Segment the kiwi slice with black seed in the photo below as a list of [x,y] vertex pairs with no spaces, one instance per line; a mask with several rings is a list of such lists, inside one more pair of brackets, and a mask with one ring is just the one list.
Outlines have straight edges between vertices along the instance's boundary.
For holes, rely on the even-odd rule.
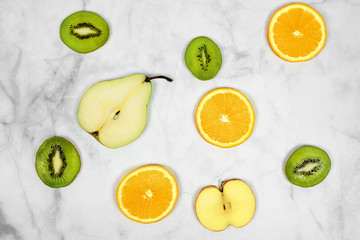
[[311,187],[316,185],[323,181],[329,173],[331,166],[331,161],[327,153],[323,150],[317,147],[311,146],[304,146],[299,148],[291,155],[286,164],[285,169],[286,174],[290,182],[298,186],[303,187]]
[[70,142],[63,138],[59,137],[53,137],[44,141],[37,151],[35,165],[37,173],[41,180],[48,186],[53,188],[57,188],[64,187],[68,185],[74,180],[78,173],[80,169],[81,164],[80,157],[76,149]]
[[109,35],[109,26],[107,22],[101,17],[97,14],[93,12],[85,11],[79,11],[68,16],[62,23],[60,27],[60,35],[61,39],[68,47],[77,52],[82,53],[88,53],[93,51],[104,45],[108,39]]
[[192,40],[187,47],[185,53],[185,61],[188,68],[193,74],[197,78],[201,80],[208,80],[214,78],[220,69],[222,64],[222,57],[221,52],[219,48],[216,43],[209,38],[204,36],[200,36]]

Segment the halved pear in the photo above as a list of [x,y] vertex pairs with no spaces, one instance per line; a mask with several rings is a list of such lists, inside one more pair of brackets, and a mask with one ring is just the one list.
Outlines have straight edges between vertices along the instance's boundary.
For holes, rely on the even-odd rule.
[[143,74],[135,74],[124,78],[100,82],[95,84],[88,89],[83,96],[80,102],[78,110],[78,120],[81,127],[87,132],[96,138],[102,144],[110,148],[117,148],[125,145],[133,141],[140,136],[145,127],[147,118],[147,106],[151,93],[151,79],[158,78],[163,78],[171,82],[173,80],[164,76],[148,77]]
[[195,205],[195,210],[198,218],[201,224],[208,229],[214,231],[221,231],[225,229],[230,225],[239,228],[244,226],[250,222],[254,215],[256,206],[255,197],[250,187],[244,182],[238,179],[233,179],[222,183],[219,189],[213,185],[205,187],[198,194]]

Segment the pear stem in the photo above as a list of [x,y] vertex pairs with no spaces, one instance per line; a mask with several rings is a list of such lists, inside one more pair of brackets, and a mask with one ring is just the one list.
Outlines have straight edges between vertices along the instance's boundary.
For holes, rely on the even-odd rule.
[[172,79],[165,76],[159,75],[161,76],[147,77],[146,76],[145,82],[150,82],[150,80],[158,78],[162,78],[167,80],[168,82],[172,82],[173,80]]

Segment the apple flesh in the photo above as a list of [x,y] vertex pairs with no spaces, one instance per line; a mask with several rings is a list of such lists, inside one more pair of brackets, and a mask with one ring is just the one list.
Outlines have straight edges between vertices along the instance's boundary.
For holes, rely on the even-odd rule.
[[78,112],[78,120],[81,127],[87,132],[97,139],[102,144],[110,148],[117,148],[127,144],[135,140],[141,134],[145,127],[147,118],[147,106],[151,93],[152,88],[150,80],[156,78],[164,78],[171,82],[172,80],[164,76],[148,77],[143,74],[135,74],[124,78],[99,82],[88,89],[83,96],[80,102]]
[[244,226],[250,222],[254,215],[256,206],[255,197],[250,187],[244,182],[238,179],[233,179],[222,183],[220,189],[214,186],[208,186],[203,188],[199,193],[196,200],[195,207],[196,214],[201,224],[208,229],[214,231],[221,231],[225,229],[230,225],[239,228]]

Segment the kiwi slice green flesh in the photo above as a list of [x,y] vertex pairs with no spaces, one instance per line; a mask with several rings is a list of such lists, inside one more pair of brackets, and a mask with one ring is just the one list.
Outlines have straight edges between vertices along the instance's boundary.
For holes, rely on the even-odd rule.
[[207,37],[202,36],[194,39],[189,43],[185,52],[185,61],[188,68],[193,74],[197,78],[201,80],[208,80],[214,78],[220,69],[222,64],[222,57],[221,52],[217,44]]
[[290,182],[298,186],[303,187],[311,187],[316,185],[323,181],[329,173],[331,166],[331,161],[327,153],[323,150],[319,148],[312,146],[304,146],[299,148],[291,155],[286,164],[285,169],[286,174]]
[[108,39],[109,35],[109,26],[107,22],[101,17],[97,14],[93,12],[85,11],[79,11],[67,17],[62,23],[60,27],[60,35],[61,39],[68,47],[77,52],[82,53],[88,53],[97,49],[105,44]]
[[68,185],[74,180],[78,173],[80,169],[81,164],[80,157],[76,149],[70,142],[63,138],[59,137],[53,137],[44,141],[37,151],[35,165],[37,173],[41,180],[48,186],[53,188],[57,188],[64,187]]

